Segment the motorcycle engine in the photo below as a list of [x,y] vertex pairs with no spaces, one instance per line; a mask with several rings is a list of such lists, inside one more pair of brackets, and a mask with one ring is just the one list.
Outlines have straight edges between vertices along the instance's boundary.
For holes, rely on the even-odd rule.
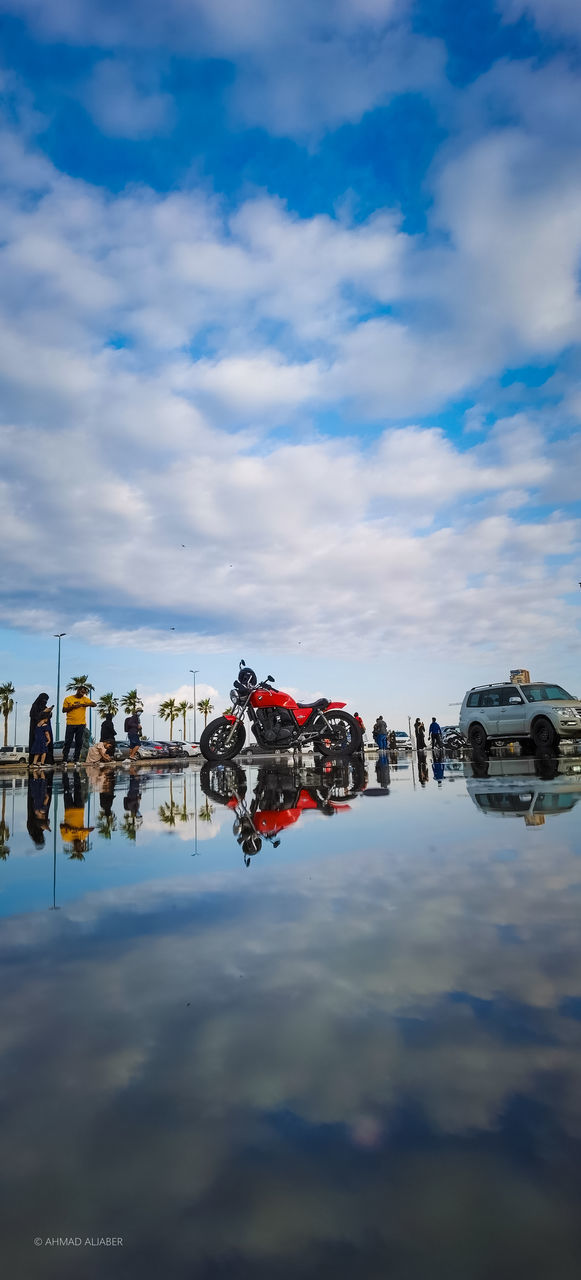
[[263,708],[258,714],[262,734],[266,742],[271,745],[289,743],[293,737],[294,729],[294,723],[292,715],[288,710],[276,708]]

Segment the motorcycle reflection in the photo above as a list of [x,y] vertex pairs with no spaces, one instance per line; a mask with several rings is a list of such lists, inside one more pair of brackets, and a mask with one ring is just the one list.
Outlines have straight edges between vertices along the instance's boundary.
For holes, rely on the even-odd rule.
[[245,865],[249,866],[253,856],[260,852],[264,840],[276,848],[280,843],[279,834],[298,821],[305,812],[315,810],[331,816],[350,807],[347,801],[356,797],[366,787],[367,775],[363,761],[358,757],[346,761],[327,763],[318,769],[288,764],[268,764],[259,769],[252,799],[246,799],[247,781],[245,771],[237,764],[205,764],[201,771],[200,780],[203,791],[213,802],[229,807],[234,813],[233,832],[242,851]]

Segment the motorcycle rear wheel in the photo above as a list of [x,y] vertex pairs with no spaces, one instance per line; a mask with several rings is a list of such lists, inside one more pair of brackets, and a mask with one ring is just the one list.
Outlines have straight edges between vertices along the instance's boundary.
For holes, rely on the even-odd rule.
[[212,763],[231,759],[240,752],[246,739],[246,732],[243,724],[239,722],[235,725],[231,740],[228,742],[229,735],[233,727],[232,722],[224,717],[219,717],[208,725],[204,730],[200,738],[200,750],[205,759]]
[[329,726],[330,733],[325,727],[323,735],[315,740],[314,746],[316,751],[327,758],[337,757],[342,758],[348,757],[361,750],[362,744],[362,732],[358,723],[351,714],[338,710],[330,710],[325,713],[325,718]]

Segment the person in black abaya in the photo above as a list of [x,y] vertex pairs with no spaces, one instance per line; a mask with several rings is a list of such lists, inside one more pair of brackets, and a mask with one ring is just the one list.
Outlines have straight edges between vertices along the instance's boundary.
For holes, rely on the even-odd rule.
[[48,717],[47,727],[50,738],[46,751],[45,764],[50,765],[54,764],[53,737],[52,725],[50,719],[53,707],[48,705],[49,698],[47,693],[41,693],[32,705],[29,714],[30,723],[29,727],[28,762],[31,766],[34,753],[33,748],[35,733],[38,723]]

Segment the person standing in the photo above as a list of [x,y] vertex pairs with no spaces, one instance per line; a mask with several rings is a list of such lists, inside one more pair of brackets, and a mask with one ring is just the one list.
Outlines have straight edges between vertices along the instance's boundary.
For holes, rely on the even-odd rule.
[[385,751],[387,748],[387,732],[388,734],[387,724],[383,716],[379,715],[376,720],[373,727],[373,737],[380,751]]
[[137,757],[142,735],[139,712],[135,712],[125,718],[124,729],[128,736],[130,751],[129,759],[131,760]]
[[442,746],[442,731],[435,717],[432,717],[428,732],[432,749],[437,745]]
[[354,718],[358,724],[360,728],[362,737],[362,742],[364,741],[365,737],[366,730],[365,725],[359,713],[355,711]]
[[66,727],[62,761],[64,766],[66,767],[71,746],[74,742],[74,763],[79,762],[86,726],[86,708],[98,705],[89,698],[87,688],[81,685],[77,687],[75,694],[69,696],[64,699],[62,710],[66,717]]
[[47,693],[40,693],[30,708],[29,717],[30,721],[28,750],[29,758],[29,764],[31,764],[35,753],[33,745],[37,727],[42,719],[48,719],[48,726],[49,740],[45,748],[45,761],[46,765],[52,765],[54,760],[53,753],[53,736],[50,722],[53,706],[48,706],[49,697]]
[[49,727],[50,719],[46,713],[44,718],[38,721],[33,741],[33,766],[44,766],[46,759],[46,755],[51,742],[51,733]]
[[425,729],[424,723],[417,716],[414,727],[416,742],[416,746],[418,754],[426,750]]

